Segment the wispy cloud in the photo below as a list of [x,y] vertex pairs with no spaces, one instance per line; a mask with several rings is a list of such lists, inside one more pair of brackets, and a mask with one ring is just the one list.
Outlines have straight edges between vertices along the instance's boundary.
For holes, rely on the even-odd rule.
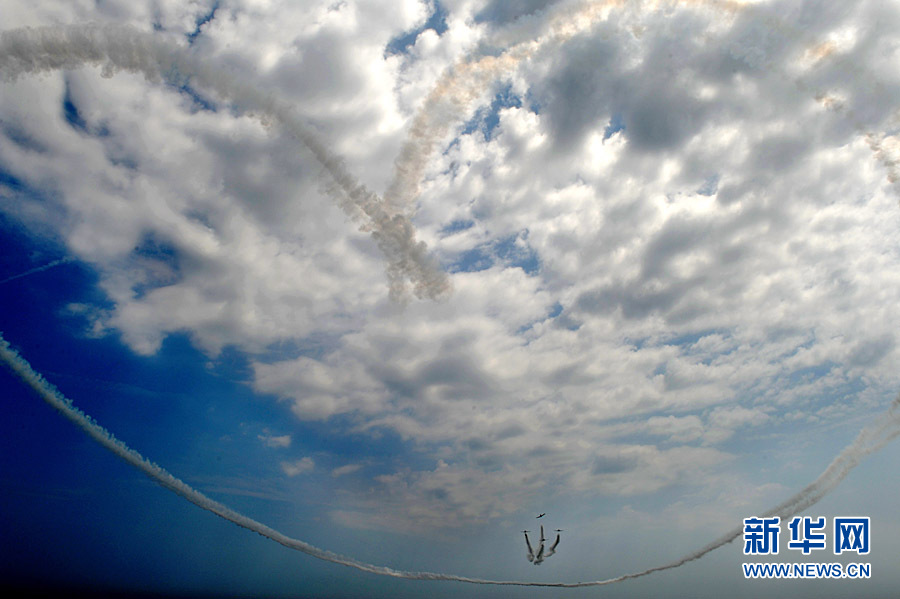
[[335,468],[331,471],[331,476],[337,478],[346,475],[351,474],[358,471],[362,468],[362,464],[346,464],[346,465]]
[[290,446],[292,441],[291,435],[282,435],[278,436],[262,434],[258,435],[258,439],[263,442],[264,445],[271,448],[286,448]]
[[282,461],[280,464],[282,471],[289,477],[293,477],[305,473],[310,472],[316,467],[313,459],[309,457],[305,457],[295,461]]

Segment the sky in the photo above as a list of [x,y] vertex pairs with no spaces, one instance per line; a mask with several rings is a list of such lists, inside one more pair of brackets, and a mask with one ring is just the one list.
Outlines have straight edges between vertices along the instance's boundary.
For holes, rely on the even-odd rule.
[[[900,4],[894,1],[632,2],[456,0],[78,0],[4,0],[0,28],[0,332],[10,348],[92,421],[74,426],[13,368],[0,368],[0,578],[7,587],[85,594],[215,597],[702,597],[779,595],[877,598],[896,595],[900,547],[898,418],[889,408],[900,391],[896,322],[900,320]],[[606,580],[677,562],[796,496],[783,516],[871,517],[871,553],[864,556],[790,550],[784,523],[778,556],[744,556],[741,537],[680,566],[597,588],[510,587],[388,577],[317,559],[209,512],[213,502],[293,539],[372,565],[490,580],[569,583]],[[871,563],[867,580],[754,580],[743,577],[743,562]],[[535,539],[540,524],[563,531],[557,552],[537,567],[527,560],[523,528]],[[99,426],[152,465],[141,471],[84,433]],[[181,495],[152,477],[162,471],[184,482]]]

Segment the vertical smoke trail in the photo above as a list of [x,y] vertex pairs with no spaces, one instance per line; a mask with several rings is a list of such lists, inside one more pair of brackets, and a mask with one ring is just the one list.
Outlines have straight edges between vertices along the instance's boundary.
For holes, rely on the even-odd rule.
[[393,298],[403,298],[408,279],[417,297],[435,299],[445,297],[450,291],[449,279],[430,255],[424,242],[417,241],[414,228],[407,217],[387,211],[378,197],[350,175],[342,161],[336,156],[308,129],[285,103],[206,64],[180,48],[127,26],[69,26],[18,29],[0,32],[0,80],[14,80],[23,74],[77,68],[86,64],[102,66],[102,75],[108,77],[120,70],[141,74],[151,82],[166,81],[181,85],[191,82],[212,90],[241,108],[256,111],[280,123],[289,134],[302,143],[324,167],[334,181],[335,199],[348,216],[363,223],[363,229],[369,231],[388,261],[387,270]]
[[55,260],[42,266],[36,267],[22,273],[0,280],[0,285],[2,285],[15,280],[50,269],[56,266],[68,263],[74,260],[70,257],[66,257],[61,259]]
[[[375,574],[406,579],[452,581],[486,585],[524,586],[570,588],[608,585],[679,567],[687,563],[701,558],[708,553],[732,541],[742,533],[742,528],[737,528],[701,549],[671,563],[605,580],[571,583],[555,583],[487,580],[441,573],[404,571],[366,563],[319,548],[300,540],[289,537],[206,496],[133,450],[73,405],[71,401],[33,369],[28,362],[19,355],[0,334],[0,359],[47,403],[105,448],[161,485],[201,508],[237,525],[257,533],[284,546],[320,559]],[[766,513],[786,518],[814,504],[839,484],[864,457],[880,449],[900,434],[900,396],[878,423],[862,430],[854,441],[837,456],[819,478],[798,493]]]

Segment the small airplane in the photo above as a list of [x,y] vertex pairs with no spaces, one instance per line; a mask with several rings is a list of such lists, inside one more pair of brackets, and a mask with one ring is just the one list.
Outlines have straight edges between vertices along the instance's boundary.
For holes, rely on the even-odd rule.
[[537,519],[539,519],[545,516],[546,514],[547,513],[543,513],[539,514],[536,518]]

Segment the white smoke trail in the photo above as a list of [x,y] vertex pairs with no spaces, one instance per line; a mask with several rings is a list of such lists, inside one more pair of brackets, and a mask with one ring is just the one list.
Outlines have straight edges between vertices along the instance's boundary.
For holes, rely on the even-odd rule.
[[[121,69],[141,73],[150,80],[186,78],[204,84],[239,105],[244,104],[277,120],[297,139],[304,143],[331,175],[340,191],[336,197],[347,214],[362,220],[388,258],[392,294],[402,294],[406,279],[412,280],[418,297],[438,297],[450,290],[446,275],[430,264],[424,243],[417,242],[410,221],[400,213],[416,198],[424,170],[439,140],[449,131],[450,116],[460,115],[487,85],[548,43],[561,43],[586,28],[621,0],[581,4],[554,15],[544,37],[512,46],[500,55],[465,61],[444,76],[414,120],[409,138],[395,164],[396,173],[383,202],[349,175],[342,163],[325,148],[283,104],[202,64],[183,51],[165,45],[146,35],[127,28],[70,27],[0,32],[0,78],[15,79],[18,75],[87,64],[103,65],[104,76]],[[0,336],[0,357],[46,401],[102,445],[173,492],[208,511],[295,550],[326,560],[380,575],[419,580],[443,580],[479,584],[578,588],[607,585],[678,567],[695,560],[741,536],[740,526],[699,550],[668,564],[609,579],[574,583],[554,583],[486,580],[439,573],[402,571],[361,562],[294,540],[209,498],[135,452],[72,405],[70,401],[32,369]],[[900,435],[897,398],[881,421],[862,430],[814,482],[765,514],[787,518],[815,504],[839,484],[860,461]],[[742,6],[737,2],[699,1],[691,3],[718,6],[733,11]],[[880,155],[879,159],[889,168],[897,165]],[[870,140],[874,151],[883,152],[882,146]]]
[[[814,505],[837,486],[863,458],[881,449],[891,441],[900,435],[900,395],[892,403],[885,415],[880,417],[876,423],[861,430],[853,442],[841,451],[817,479],[806,487],[780,504],[762,514],[767,517],[776,516],[787,519]],[[710,552],[729,543],[743,534],[743,527],[737,527],[699,550],[671,563],[594,584],[602,584],[640,577],[659,571],[676,568],[701,558]]]
[[[613,9],[628,4],[639,14],[674,5],[684,5],[706,7],[732,17],[749,10],[766,25],[768,33],[776,33],[784,39],[800,40],[811,50],[820,46],[820,42],[774,15],[762,12],[751,2],[736,0],[652,0],[644,2],[627,2],[623,0],[587,0],[563,6],[549,15],[542,36],[510,45],[497,56],[468,56],[444,73],[414,117],[407,139],[395,161],[393,178],[384,195],[384,203],[394,212],[408,212],[419,195],[426,168],[439,143],[475,100],[498,78],[513,71],[520,63],[534,56],[539,50],[556,47],[607,18]],[[851,113],[846,115],[851,124],[868,142],[876,158],[888,170],[888,180],[900,190],[899,143],[896,136],[885,136],[884,140],[864,127]],[[838,64],[846,78],[858,81],[867,80],[865,87],[884,95],[879,85],[853,64]],[[767,61],[762,49],[754,48],[754,54],[737,57],[744,60],[759,62],[768,69],[776,66]],[[795,83],[801,91],[814,92],[817,100],[827,95],[820,90],[812,90],[799,78]]]
[[[405,579],[451,581],[487,585],[524,586],[568,588],[603,586],[649,575],[653,573],[676,568],[695,560],[732,541],[742,534],[742,528],[738,527],[710,544],[671,563],[605,580],[570,583],[489,580],[442,573],[405,571],[366,563],[319,548],[300,540],[292,538],[235,511],[201,493],[133,450],[73,405],[71,401],[33,369],[27,361],[18,354],[0,334],[0,359],[45,401],[101,445],[161,485],[201,508],[285,546],[320,559],[375,574]],[[765,513],[768,516],[776,515],[787,518],[816,503],[839,484],[864,457],[880,449],[900,434],[900,397],[897,397],[885,415],[875,424],[863,429],[852,443],[841,452],[815,481],[786,501]]]
[[394,211],[407,211],[419,194],[424,172],[438,144],[474,100],[478,98],[490,84],[503,74],[509,72],[551,41],[558,45],[594,24],[598,18],[604,17],[613,7],[622,4],[624,0],[605,0],[607,1],[581,3],[556,12],[551,18],[546,33],[538,38],[514,44],[497,56],[469,56],[443,74],[424,102],[414,118],[407,139],[395,161],[393,178],[384,195],[385,203]]
[[[823,42],[810,36],[806,31],[772,15],[757,11],[755,16],[765,23],[770,33],[777,33],[784,39],[798,40],[806,47],[804,59],[809,73],[822,66],[827,65],[840,72],[844,79],[854,81],[856,89],[865,89],[870,95],[870,102],[874,105],[888,106],[895,101],[889,96],[881,82],[836,50],[831,40]],[[810,95],[826,109],[842,117],[858,134],[864,138],[874,157],[885,169],[888,181],[900,196],[900,138],[894,134],[875,133],[867,126],[862,118],[846,103],[826,90],[809,84],[802,74],[792,80],[797,89]],[[900,112],[895,112],[891,119],[895,130]],[[762,58],[767,67],[772,67],[771,61]],[[782,71],[780,76],[790,79],[787,73]]]
[[420,298],[440,299],[450,292],[449,278],[430,255],[424,242],[417,241],[414,228],[407,217],[387,211],[378,196],[352,177],[341,160],[331,152],[302,122],[285,103],[213,67],[175,45],[127,26],[84,26],[25,28],[0,32],[0,79],[10,81],[23,75],[93,65],[101,66],[103,75],[109,77],[121,70],[141,74],[151,82],[167,81],[181,86],[189,82],[213,91],[242,109],[251,110],[279,123],[293,137],[304,144],[334,180],[335,199],[348,216],[363,223],[362,229],[369,231],[388,261],[387,272],[393,297],[400,300],[405,294],[407,280],[412,283],[415,295]]
[[[497,55],[466,57],[443,74],[414,117],[407,139],[395,161],[393,178],[384,195],[384,201],[393,211],[408,211],[418,196],[426,168],[438,144],[474,101],[499,77],[512,71],[516,66],[532,57],[540,50],[559,46],[606,18],[613,9],[628,4],[625,0],[588,0],[569,4],[550,13],[544,26],[544,33],[537,38],[512,44]],[[678,4],[711,6],[726,14],[734,14],[747,4],[736,0],[681,0]],[[638,13],[655,10],[661,4],[670,5],[674,2],[654,1],[632,3]]]
[[2,285],[21,278],[47,270],[60,265],[72,262],[74,258],[68,257],[67,257],[53,261],[42,266],[36,267],[22,273],[0,280],[0,285]]
[[[497,56],[468,57],[444,74],[414,118],[408,136],[395,162],[394,174],[383,201],[350,175],[342,161],[328,150],[283,102],[202,62],[183,49],[126,26],[81,26],[30,28],[0,32],[0,79],[13,80],[23,74],[80,67],[86,64],[102,65],[104,77],[121,70],[143,74],[150,81],[197,82],[239,105],[253,109],[281,123],[288,133],[304,144],[335,180],[332,194],[348,216],[364,223],[362,229],[369,231],[388,261],[387,272],[393,299],[403,298],[409,280],[417,298],[441,299],[450,293],[450,281],[417,237],[406,212],[418,196],[424,172],[439,142],[474,100],[497,78],[544,48],[558,46],[607,17],[612,9],[626,4],[623,0],[597,0],[570,4],[550,14],[542,36],[510,46]],[[725,14],[735,14],[749,6],[743,2],[724,0],[682,0],[674,4],[709,6]],[[653,1],[636,4],[639,14],[672,3]],[[879,159],[891,169],[880,146],[870,142]],[[785,34],[784,25],[772,28]],[[767,16],[767,25],[776,20]]]

